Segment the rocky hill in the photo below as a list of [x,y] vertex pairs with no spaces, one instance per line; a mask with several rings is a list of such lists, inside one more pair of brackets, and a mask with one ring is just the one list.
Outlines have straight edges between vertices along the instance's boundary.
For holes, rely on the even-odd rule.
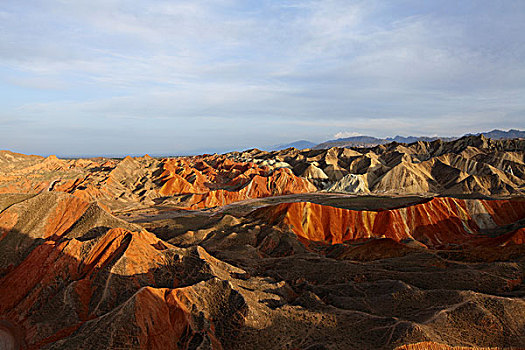
[[326,150],[303,150],[291,149],[269,152],[254,150],[216,155],[158,159],[149,156],[119,159],[80,159],[66,160],[50,157],[27,156],[4,151],[0,152],[0,193],[37,193],[43,191],[60,191],[70,193],[86,200],[97,200],[104,206],[113,210],[123,210],[163,203],[189,209],[216,207],[247,199],[320,191],[360,194],[377,194],[404,195],[408,194],[445,195],[510,196],[523,194],[525,183],[525,140],[493,140],[480,136],[470,136],[451,142],[436,141],[407,144],[392,143],[369,148],[333,148]]
[[367,148],[333,148],[326,150],[302,150],[290,149],[272,152],[253,150],[237,154],[235,159],[263,164],[274,161],[279,162],[280,166],[291,168],[296,176],[308,178],[320,190],[358,194],[367,194],[371,193],[396,195],[403,194],[457,195],[468,194],[495,196],[522,195],[524,190],[525,158],[525,139],[507,140],[490,140],[481,135],[465,137],[454,141],[444,142],[440,140],[407,144],[393,143]]
[[315,150],[250,151],[176,158],[128,157],[124,158],[62,159],[0,152],[0,348],[29,349],[392,349],[400,350],[521,348],[525,342],[525,229],[524,162],[525,140],[492,140],[478,135],[450,142],[436,141],[407,144],[393,143],[368,148]]
[[[524,232],[517,221],[524,216],[525,202],[438,199],[401,208],[376,211],[355,211],[302,202],[264,207],[244,216],[236,217],[229,213],[206,214],[199,220],[186,222],[180,230],[165,228],[166,221],[176,226],[189,219],[188,215],[159,213],[149,217],[146,231],[140,224],[116,218],[97,205],[65,193],[46,192],[35,195],[0,195],[0,252],[0,310],[3,342],[29,348],[64,349],[76,348],[211,349],[280,349],[285,347],[346,349],[349,343],[356,349],[420,349],[422,343],[437,349],[466,345],[518,347],[522,344],[525,315],[523,276],[523,252]],[[429,214],[438,210],[441,214],[428,221]]]
[[[275,164],[259,165],[249,162],[234,162],[227,156],[213,155],[168,159],[155,159],[149,156],[119,159],[88,159],[64,160],[51,156],[47,158],[30,156],[18,155],[17,158],[3,167],[0,162],[0,193],[38,193],[44,191],[57,191],[70,193],[88,201],[97,200],[104,206],[113,210],[121,210],[163,203],[189,209],[215,207],[246,199],[316,191],[316,187],[309,180],[294,175],[290,169]],[[12,153],[4,152],[2,157],[9,157]]]

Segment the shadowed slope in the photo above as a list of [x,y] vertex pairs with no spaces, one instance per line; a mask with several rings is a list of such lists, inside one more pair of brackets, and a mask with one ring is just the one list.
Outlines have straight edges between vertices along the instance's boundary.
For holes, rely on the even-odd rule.
[[[229,277],[230,273],[243,271],[219,261],[207,254],[202,248],[178,249],[160,240],[146,230],[134,231],[114,226],[134,227],[105,213],[100,215],[88,225],[89,218],[80,219],[90,210],[90,204],[70,195],[45,193],[12,205],[0,213],[0,220],[3,234],[0,241],[0,252],[13,252],[10,257],[3,256],[0,278],[0,316],[6,326],[2,328],[3,340],[13,339],[32,348],[48,347],[53,348],[102,348],[192,348],[191,344],[207,344],[219,350],[233,324],[232,317],[237,312],[243,313],[245,308],[243,300],[224,279]],[[34,213],[36,206],[42,209],[35,214],[43,225],[28,223],[24,218]],[[115,228],[102,228],[93,226],[102,221]]]
[[[279,245],[272,247],[271,239],[297,239],[268,226],[256,228],[260,224],[225,216],[215,228],[238,233],[222,238],[211,236],[201,243],[212,252],[227,259],[232,265],[212,256],[203,247],[191,245],[186,248],[178,248],[148,232],[111,216],[99,208],[67,194],[44,193],[34,197],[18,196],[2,196],[2,236],[0,250],[16,252],[0,273],[0,313],[2,320],[2,341],[24,343],[30,348],[66,349],[132,348],[155,349],[175,348],[186,349],[304,348],[319,347],[345,349],[349,344],[356,349],[392,349],[399,345],[425,341],[456,345],[517,345],[524,336],[525,302],[511,295],[522,290],[522,282],[511,282],[519,279],[520,270],[514,263],[482,264],[466,264],[442,259],[432,254],[415,251],[394,260],[386,259],[363,263],[333,260],[298,248],[292,255],[278,257]],[[442,280],[448,280],[447,288],[443,289]],[[27,220],[33,213],[39,220]],[[260,249],[260,254],[252,255],[253,249]]]

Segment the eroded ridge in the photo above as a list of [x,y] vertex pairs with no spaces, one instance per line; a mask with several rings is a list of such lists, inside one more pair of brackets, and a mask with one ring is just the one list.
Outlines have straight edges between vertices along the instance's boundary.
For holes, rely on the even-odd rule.
[[525,343],[525,201],[523,197],[523,140],[496,141],[470,136],[457,141],[383,145],[367,149],[289,150],[266,152],[255,150],[217,155],[172,158],[128,157],[121,159],[63,159],[0,152],[0,348],[54,349],[247,349],[468,349],[522,348]]
[[[358,349],[432,346],[438,349],[450,346],[518,346],[522,343],[525,314],[522,249],[517,258],[503,257],[505,252],[516,255],[516,247],[521,250],[523,241],[504,233],[485,239],[498,245],[503,256],[488,259],[462,249],[444,249],[443,244],[410,246],[405,239],[378,239],[373,230],[375,223],[341,212],[312,211],[324,206],[307,203],[286,203],[257,210],[251,216],[236,218],[228,214],[212,214],[199,237],[165,233],[163,239],[137,225],[116,218],[99,206],[67,194],[47,192],[36,195],[2,195],[0,217],[2,258],[0,262],[0,314],[2,318],[2,341],[7,344],[17,343],[32,348],[136,348],[153,349],[174,348],[191,349],[195,347],[221,349],[307,347],[344,348],[349,344]],[[428,202],[391,210],[406,212],[404,224],[393,225],[405,229],[424,216],[425,210],[441,211],[468,223],[459,236],[445,235],[458,240],[466,235],[476,237],[474,229],[499,227],[523,216],[521,201],[469,201],[447,198],[437,198]],[[319,241],[295,233],[295,222],[300,222],[303,230],[316,223],[314,215],[352,219],[353,226],[372,230],[370,236],[351,236],[344,249],[331,238]],[[461,225],[439,227],[454,233]],[[309,218],[292,219],[297,212]],[[388,210],[374,212],[377,218]],[[324,232],[335,232],[337,224]]]
[[[253,214],[257,216],[266,217],[273,223],[280,223],[306,241],[326,242],[334,244],[371,238],[389,238],[397,242],[409,240],[416,241],[422,245],[437,248],[453,245],[476,244],[491,241],[481,232],[504,226],[510,225],[525,217],[525,199],[507,200],[465,200],[453,198],[436,197],[424,203],[398,209],[374,211],[362,210],[350,210],[307,202],[284,203],[260,209]],[[494,239],[494,243],[505,244],[510,241],[521,242],[523,233],[521,228],[508,235]]]

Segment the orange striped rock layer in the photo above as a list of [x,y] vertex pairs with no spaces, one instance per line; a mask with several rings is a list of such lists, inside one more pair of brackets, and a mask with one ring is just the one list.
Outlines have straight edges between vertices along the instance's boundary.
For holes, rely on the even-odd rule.
[[190,209],[199,209],[226,205],[238,201],[254,198],[260,198],[281,195],[303,193],[316,191],[316,187],[306,179],[294,175],[290,169],[282,168],[271,171],[265,167],[259,167],[253,163],[242,163],[234,162],[224,157],[212,156],[208,157],[196,157],[188,160],[182,159],[171,159],[164,162],[164,171],[160,177],[164,183],[158,192],[164,196],[171,196],[185,194],[191,194],[190,198],[183,203],[182,207]]
[[[360,211],[343,209],[306,202],[286,203],[260,209],[255,213],[268,219],[273,223],[279,223],[289,228],[304,241],[316,241],[334,244],[371,238],[390,238],[396,241],[415,240],[428,246],[437,247],[453,244],[463,244],[473,239],[482,238],[483,231],[511,224],[525,217],[525,200],[465,200],[452,198],[436,197],[424,203],[398,209],[378,211]],[[523,232],[519,231],[509,237],[517,244],[523,241]]]
[[[5,340],[29,349],[38,349],[59,341],[67,341],[62,348],[77,348],[93,342],[90,326],[119,335],[113,339],[107,338],[108,343],[102,348],[140,348],[145,349],[188,348],[194,333],[205,334],[215,349],[223,348],[215,336],[213,323],[209,323],[205,329],[199,329],[192,317],[195,309],[214,310],[212,306],[194,306],[203,302],[199,298],[203,293],[224,294],[224,298],[230,298],[227,287],[213,280],[205,284],[180,288],[177,276],[169,272],[183,267],[187,260],[198,265],[214,264],[214,259],[201,248],[187,251],[177,249],[146,230],[132,231],[122,227],[104,228],[95,236],[89,234],[95,223],[82,230],[79,226],[95,217],[107,216],[99,221],[111,225],[118,225],[119,221],[99,208],[76,197],[64,194],[44,193],[11,206],[0,213],[0,250],[5,254],[0,261],[0,345]],[[190,259],[174,256],[176,252],[192,255]],[[211,320],[216,316],[205,314]],[[36,215],[39,220],[30,220]]]

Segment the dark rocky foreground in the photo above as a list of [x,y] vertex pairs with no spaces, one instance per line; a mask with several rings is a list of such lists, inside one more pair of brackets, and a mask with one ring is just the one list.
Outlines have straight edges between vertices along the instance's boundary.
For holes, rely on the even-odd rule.
[[[395,349],[444,349],[448,346],[522,348],[525,343],[524,228],[524,203],[521,199],[493,201],[417,198],[394,198],[336,197],[324,195],[300,195],[244,202],[214,210],[189,211],[160,206],[121,212],[116,217],[98,205],[65,193],[45,192],[38,194],[0,195],[0,337],[4,347],[63,349],[139,348],[146,349]],[[366,234],[348,239],[345,229],[353,225]],[[385,214],[390,227],[381,231]],[[397,233],[408,230],[411,237],[399,237]],[[313,232],[322,232],[323,236],[307,236]],[[317,203],[304,206],[304,200]]]

